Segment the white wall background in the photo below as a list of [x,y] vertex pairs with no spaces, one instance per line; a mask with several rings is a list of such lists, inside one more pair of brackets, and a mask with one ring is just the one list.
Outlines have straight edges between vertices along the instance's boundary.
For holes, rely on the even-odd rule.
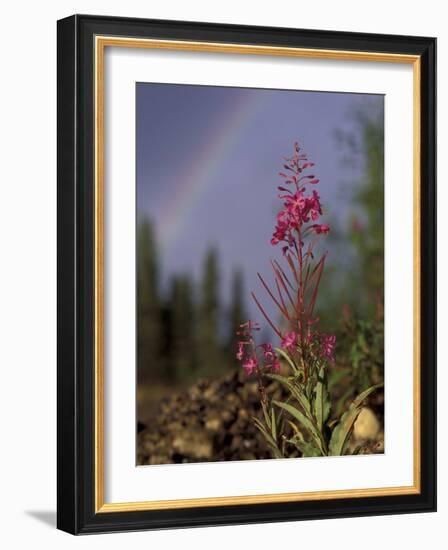
[[[60,2],[11,2],[3,6],[0,39],[1,73],[0,96],[0,282],[0,362],[2,378],[0,388],[0,539],[3,548],[108,548],[131,547],[201,549],[244,548],[247,544],[261,549],[274,547],[343,548],[351,545],[365,549],[399,546],[408,550],[429,546],[442,548],[448,517],[448,477],[443,464],[448,453],[447,432],[448,408],[442,392],[448,384],[448,375],[443,345],[440,350],[439,391],[439,512],[435,514],[368,518],[108,535],[75,538],[55,530],[56,322],[56,20],[74,13],[113,15],[384,33],[437,36],[439,40],[439,153],[448,148],[448,36],[444,4],[438,0],[395,2],[377,0],[365,3],[354,0],[304,2],[285,0],[270,3],[230,0],[218,3],[207,0],[167,0],[153,3],[130,0],[97,0]],[[448,170],[440,153],[439,170],[439,266],[439,332],[442,344],[447,327],[444,313],[448,306],[446,283],[448,276],[447,247],[442,238],[448,234],[448,219],[442,206],[448,203],[446,187]]]

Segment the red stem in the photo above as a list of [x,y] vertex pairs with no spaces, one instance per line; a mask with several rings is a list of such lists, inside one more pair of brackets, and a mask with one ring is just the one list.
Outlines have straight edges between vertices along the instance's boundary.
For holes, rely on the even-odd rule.
[[280,330],[275,326],[266,313],[258,300],[253,292],[251,293],[252,297],[256,303],[262,314],[265,318],[266,320],[277,335],[280,338],[282,338]]

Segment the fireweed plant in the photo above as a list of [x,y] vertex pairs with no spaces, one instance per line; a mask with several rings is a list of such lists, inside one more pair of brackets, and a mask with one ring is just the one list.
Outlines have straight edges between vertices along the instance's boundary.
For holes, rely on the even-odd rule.
[[[319,332],[319,320],[314,311],[325,263],[326,253],[316,259],[313,252],[318,238],[329,233],[329,226],[319,222],[323,213],[319,195],[314,187],[320,182],[313,173],[314,164],[295,142],[293,156],[284,159],[283,171],[279,173],[283,183],[278,188],[283,205],[277,216],[277,221],[271,241],[272,246],[282,246],[284,262],[271,261],[275,284],[271,288],[258,272],[258,277],[267,294],[279,311],[281,321],[277,323],[270,318],[253,292],[252,296],[261,313],[278,338],[279,344],[276,348],[270,343],[257,344],[256,334],[260,329],[259,324],[250,320],[240,325],[237,357],[247,375],[257,379],[263,416],[261,420],[254,417],[253,421],[266,440],[274,457],[343,455],[348,453],[351,433],[364,401],[379,385],[372,386],[359,394],[341,416],[329,422],[331,403],[328,390],[327,371],[334,363],[336,340],[335,335]],[[267,380],[276,380],[284,389],[285,398],[273,399],[266,390]]]

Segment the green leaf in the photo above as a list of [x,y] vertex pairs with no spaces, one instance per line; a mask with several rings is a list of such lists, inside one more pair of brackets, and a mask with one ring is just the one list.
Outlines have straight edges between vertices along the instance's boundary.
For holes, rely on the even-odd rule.
[[375,390],[382,386],[382,384],[378,384],[370,387],[357,396],[348,409],[342,416],[339,422],[334,429],[331,436],[329,447],[329,454],[333,456],[339,456],[345,454],[346,449],[353,429],[354,424],[361,410],[361,406],[364,400]]
[[298,442],[295,444],[299,449],[302,453],[303,458],[304,457],[317,457],[322,456],[322,454],[320,450],[316,448],[313,444],[309,442],[304,441],[302,442]]
[[252,418],[252,419],[256,427],[262,434],[266,440],[270,447],[272,451],[275,458],[283,458],[283,456],[278,447],[276,443],[272,438],[270,434],[268,433],[263,425],[257,418],[253,417]]
[[310,433],[317,445],[323,456],[327,455],[326,454],[321,436],[311,420],[307,417],[300,411],[298,409],[287,403],[283,403],[278,401],[273,401],[274,404],[281,408],[285,410],[295,418],[299,423],[302,426]]
[[265,427],[259,419],[255,417],[252,417],[252,419],[257,428],[265,435],[269,436],[270,438],[271,439],[272,439],[269,435]]
[[271,429],[271,420],[266,408],[266,404],[262,401],[261,403],[262,405],[262,409],[265,421],[269,429]]
[[288,420],[287,422],[292,429],[294,433],[294,434],[293,438],[297,438],[301,441],[305,441],[304,437],[302,433],[297,426],[293,422]]
[[302,386],[297,383],[291,382],[290,379],[281,375],[273,374],[268,374],[267,377],[277,381],[286,387],[288,390],[298,402],[301,406],[304,412],[310,417],[311,411],[311,405],[308,399],[302,390]]
[[314,442],[306,441],[302,433],[294,423],[290,421],[287,422],[291,427],[294,433],[294,434],[291,438],[286,440],[289,443],[293,445],[301,452],[304,457],[318,456],[322,456],[322,453],[319,448],[317,448]]
[[276,440],[277,442],[277,434],[276,425],[275,410],[273,406],[271,409],[271,426],[272,436],[275,442]]
[[316,420],[318,429],[322,432],[324,424],[328,418],[330,411],[330,405],[329,394],[327,388],[325,372],[324,366],[322,366],[319,371],[316,386],[315,384],[314,393],[313,410]]
[[379,388],[383,386],[383,383],[382,383],[371,386],[359,394],[354,400],[351,406],[359,407],[368,396],[374,391]]

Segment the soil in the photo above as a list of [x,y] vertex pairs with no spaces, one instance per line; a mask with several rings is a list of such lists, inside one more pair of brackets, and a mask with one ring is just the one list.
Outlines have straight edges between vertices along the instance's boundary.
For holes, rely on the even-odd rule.
[[[138,438],[137,461],[138,465],[257,459],[272,458],[264,439],[252,422],[252,416],[260,417],[261,411],[257,382],[248,379],[244,373],[236,371],[217,380],[210,381],[201,380],[187,390],[170,397],[163,398],[144,428],[141,424]],[[272,383],[269,392],[281,392]]]
[[[137,464],[142,465],[264,459],[273,458],[264,438],[254,425],[253,417],[262,418],[258,385],[255,379],[248,378],[240,369],[217,379],[199,381],[193,385],[168,394],[161,392],[162,397],[158,401],[153,399],[147,413],[137,425]],[[384,396],[382,392],[378,392],[365,404],[366,408],[357,420],[349,451],[363,454],[380,453],[384,452],[384,436],[383,427]],[[285,397],[276,381],[271,383],[265,388],[270,397],[280,400]],[[154,395],[157,388],[147,388],[148,392]]]

